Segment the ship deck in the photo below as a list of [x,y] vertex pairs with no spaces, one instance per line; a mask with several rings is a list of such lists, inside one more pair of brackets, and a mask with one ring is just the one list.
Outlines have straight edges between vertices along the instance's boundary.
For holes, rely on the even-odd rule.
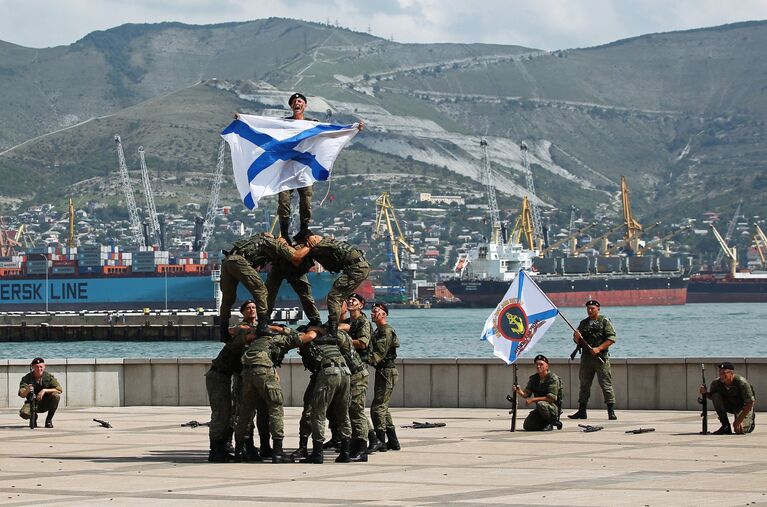
[[[396,424],[403,425],[416,421],[445,422],[447,427],[428,429],[398,428],[402,451],[374,454],[367,464],[334,464],[330,452],[324,465],[265,465],[239,464],[217,465],[207,463],[207,427],[180,427],[189,420],[208,421],[208,407],[63,408],[55,417],[55,429],[28,429],[13,409],[1,409],[0,441],[3,466],[0,484],[4,505],[148,505],[199,505],[225,502],[258,505],[472,505],[536,504],[557,505],[743,505],[767,502],[767,482],[760,480],[767,472],[767,432],[762,428],[747,436],[701,436],[698,412],[666,411],[618,411],[619,421],[607,421],[603,410],[590,412],[589,424],[605,426],[601,432],[584,433],[566,418],[564,430],[547,433],[509,432],[509,415],[501,409],[432,409],[406,408],[392,410]],[[295,447],[299,408],[286,408],[286,447]],[[628,429],[655,427],[653,433],[625,434]],[[92,421],[94,417],[109,421],[114,428],[104,429]],[[710,430],[716,428],[715,414],[709,413]],[[520,411],[519,427],[527,411]]]

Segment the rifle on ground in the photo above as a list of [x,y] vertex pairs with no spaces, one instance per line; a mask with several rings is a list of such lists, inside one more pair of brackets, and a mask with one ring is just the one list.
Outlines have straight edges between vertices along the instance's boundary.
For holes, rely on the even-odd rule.
[[585,424],[578,424],[579,427],[584,428],[580,431],[585,432],[594,432],[599,431],[603,429],[603,426],[597,426]]
[[403,428],[424,429],[444,427],[446,426],[446,423],[436,422],[438,423],[428,422],[423,422],[413,421],[411,425],[400,426]]
[[29,386],[29,391],[27,395],[28,400],[30,407],[30,411],[29,428],[34,430],[37,426],[38,406],[38,401],[35,394],[34,383]]
[[[698,398],[698,402],[701,403],[702,407],[701,415],[702,421],[702,429],[701,434],[708,434],[707,425],[707,395],[705,394]],[[702,362],[701,366],[702,384],[706,388],[705,370],[705,366]]]
[[195,428],[201,426],[209,426],[211,422],[205,422],[201,423],[196,420],[192,420],[184,424],[183,422],[180,426],[185,427]]
[[[576,346],[569,357],[573,361],[578,353],[582,353],[584,348],[590,351],[594,349],[582,338],[576,344]],[[577,330],[570,322],[566,317],[566,316],[557,310],[557,313],[562,317],[566,324],[570,327],[573,332],[576,332]],[[605,360],[601,353],[594,356],[603,364],[605,364]]]
[[108,422],[107,421],[95,418],[93,418],[93,421],[97,423],[101,426],[105,428],[112,428],[112,425]]
[[625,433],[630,434],[637,434],[653,432],[655,431],[655,428],[641,428],[640,426],[640,428],[632,430],[625,431]]

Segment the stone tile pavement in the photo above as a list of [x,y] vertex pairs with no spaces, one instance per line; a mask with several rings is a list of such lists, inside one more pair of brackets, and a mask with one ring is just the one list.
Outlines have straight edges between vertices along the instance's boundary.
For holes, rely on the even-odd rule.
[[[207,427],[180,427],[189,420],[208,421],[210,411],[205,407],[118,407],[114,408],[65,408],[56,415],[55,428],[30,430],[12,409],[0,409],[0,505],[209,505],[222,503],[260,505],[356,505],[379,506],[428,505],[640,505],[767,505],[767,432],[761,426],[748,436],[701,436],[698,413],[671,411],[618,411],[619,421],[607,421],[604,411],[591,411],[588,424],[605,426],[600,432],[582,433],[573,421],[565,420],[564,430],[547,433],[509,432],[509,417],[504,409],[396,409],[393,414],[398,427],[417,421],[446,422],[445,428],[422,429],[398,428],[402,451],[374,454],[367,464],[334,464],[331,458],[323,465],[207,464]],[[286,408],[286,448],[296,447],[299,408]],[[656,432],[626,435],[625,430],[653,427]],[[95,417],[109,421],[114,428],[104,429],[91,420]],[[710,430],[718,427],[713,413],[709,414]],[[519,428],[527,411],[520,411]]]

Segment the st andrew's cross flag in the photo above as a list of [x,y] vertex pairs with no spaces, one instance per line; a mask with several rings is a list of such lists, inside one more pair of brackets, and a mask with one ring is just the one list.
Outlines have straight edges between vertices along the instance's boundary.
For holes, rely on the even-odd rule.
[[558,309],[543,292],[528,274],[521,269],[500,303],[486,321],[481,339],[490,342],[494,347],[494,355],[503,360],[508,364],[512,364],[528,350],[534,346],[553,323],[558,315]]
[[311,186],[314,182],[328,180],[334,162],[341,150],[358,132],[357,124],[347,125],[334,125],[305,120],[284,119],[241,114],[221,132],[221,136],[229,144],[233,166],[234,179],[243,202],[247,208],[254,209],[261,198],[287,190]]

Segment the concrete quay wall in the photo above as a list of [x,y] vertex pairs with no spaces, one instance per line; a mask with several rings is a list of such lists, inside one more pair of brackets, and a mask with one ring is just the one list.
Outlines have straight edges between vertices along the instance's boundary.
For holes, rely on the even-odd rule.
[[[153,358],[149,359],[47,359],[47,370],[58,378],[64,389],[61,405],[69,407],[117,406],[196,406],[208,404],[204,375],[211,362],[207,359]],[[505,400],[513,381],[513,369],[493,359],[415,359],[398,359],[399,380],[394,390],[392,405],[398,407],[451,408],[507,408],[511,405]],[[638,359],[611,359],[618,409],[645,410],[699,410],[697,390],[701,382],[701,363],[705,363],[706,379],[709,384],[716,376],[715,361],[709,358]],[[17,360],[0,360],[0,407],[17,407],[23,403],[17,395],[19,381],[29,370],[29,359]],[[757,394],[757,411],[767,411],[767,358],[721,358],[733,362],[737,373],[749,379]],[[279,371],[286,406],[300,406],[309,375],[298,359],[287,359]],[[551,369],[562,378],[565,391],[564,408],[577,407],[579,385],[578,378],[579,362],[565,359],[551,359]],[[518,367],[518,380],[522,386],[534,372],[533,362],[527,358]],[[604,407],[601,391],[595,378],[588,407],[596,409]],[[375,371],[370,368],[368,404],[371,400]]]

